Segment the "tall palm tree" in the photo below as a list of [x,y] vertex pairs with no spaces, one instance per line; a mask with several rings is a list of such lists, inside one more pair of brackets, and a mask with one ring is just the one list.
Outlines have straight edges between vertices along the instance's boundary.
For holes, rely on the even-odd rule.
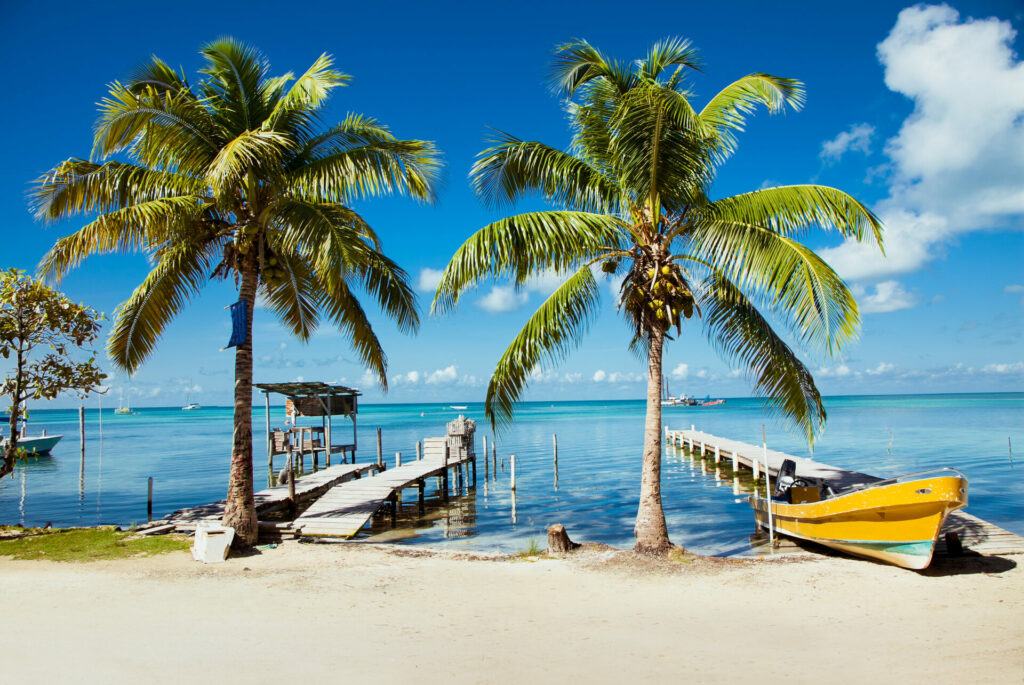
[[768,407],[795,422],[811,441],[827,416],[813,377],[775,327],[782,325],[802,346],[834,354],[858,333],[859,319],[856,302],[838,274],[797,239],[809,229],[833,230],[846,237],[881,240],[882,225],[869,209],[838,189],[813,185],[768,188],[715,200],[708,193],[718,168],[733,152],[747,115],[762,104],[771,112],[800,107],[804,91],[799,81],[757,73],[741,78],[714,95],[698,112],[684,77],[699,66],[696,53],[687,41],[672,38],[653,45],[643,59],[624,64],[610,59],[582,40],[558,48],[551,81],[567,101],[573,136],[569,152],[502,133],[479,157],[469,176],[476,193],[489,205],[511,205],[527,194],[539,194],[557,208],[511,216],[481,228],[458,249],[443,273],[431,310],[452,311],[465,291],[487,278],[511,278],[518,287],[537,272],[552,271],[568,276],[531,317],[497,363],[487,391],[486,412],[495,426],[510,420],[516,402],[538,364],[559,362],[576,344],[599,308],[595,267],[622,278],[618,306],[633,334],[631,348],[648,361],[647,399],[640,498],[635,528],[637,551],[660,551],[670,546],[660,493],[662,360],[665,340],[695,314],[718,352],[745,367]]
[[211,278],[233,278],[246,311],[246,336],[235,352],[234,429],[225,524],[234,527],[241,545],[253,544],[258,534],[253,497],[251,418],[252,388],[252,320],[257,296],[295,336],[307,341],[322,315],[340,328],[363,363],[387,390],[386,357],[356,293],[363,289],[403,331],[415,331],[419,324],[417,304],[406,273],[384,254],[376,233],[350,205],[360,199],[397,193],[432,201],[440,162],[432,142],[397,139],[387,127],[366,116],[351,113],[340,123],[323,128],[320,117],[330,91],[351,79],[332,68],[332,58],[324,53],[303,75],[270,77],[268,61],[256,50],[226,37],[202,47],[204,77],[196,86],[155,56],[124,83],[112,82],[95,127],[93,162],[71,157],[37,180],[31,198],[38,217],[53,220],[82,213],[99,215],[76,232],[57,241],[40,263],[40,273],[59,279],[91,254],[144,251],[154,267],[118,310],[107,351],[115,364],[131,373],[148,357],[167,325]]

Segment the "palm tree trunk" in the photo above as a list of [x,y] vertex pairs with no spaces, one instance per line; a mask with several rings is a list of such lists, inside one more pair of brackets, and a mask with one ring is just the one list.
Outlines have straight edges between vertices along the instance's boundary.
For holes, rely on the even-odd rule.
[[651,332],[648,359],[648,384],[640,499],[635,528],[635,551],[647,553],[657,553],[671,548],[662,506],[660,485],[662,444],[661,439],[661,393],[664,335],[661,330]]
[[240,299],[246,302],[246,341],[235,348],[234,429],[228,492],[222,523],[235,529],[234,548],[245,549],[255,544],[258,538],[258,524],[254,503],[252,424],[252,378],[253,372],[252,331],[254,303],[258,278],[254,261],[251,257],[243,263],[240,290]]

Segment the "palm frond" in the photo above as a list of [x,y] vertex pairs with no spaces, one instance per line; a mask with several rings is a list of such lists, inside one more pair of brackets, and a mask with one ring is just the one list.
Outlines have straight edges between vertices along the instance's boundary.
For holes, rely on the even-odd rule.
[[618,191],[613,181],[578,158],[538,142],[524,141],[507,134],[499,132],[494,145],[480,153],[470,172],[470,183],[477,195],[489,206],[512,205],[528,192],[538,192],[551,202],[580,211],[606,211],[614,207],[617,201]]
[[90,255],[118,252],[123,253],[151,249],[168,239],[170,233],[187,234],[189,228],[204,212],[202,198],[184,196],[158,199],[135,204],[100,216],[76,232],[58,240],[42,259],[38,267],[40,276],[54,278],[58,281]]
[[798,111],[803,105],[805,94],[802,83],[798,80],[783,78],[761,73],[755,73],[744,77],[730,84],[713,96],[700,113],[700,123],[713,130],[718,139],[716,147],[720,160],[725,160],[735,149],[736,141],[735,132],[743,131],[747,116],[755,110],[757,105],[764,105],[770,113],[780,112],[788,105]]
[[431,141],[397,140],[390,142],[344,150],[310,161],[287,178],[288,187],[308,198],[323,202],[349,203],[355,200],[394,194],[411,196],[416,199],[430,202],[435,199],[440,167],[439,154]]
[[293,144],[289,136],[275,131],[247,130],[222,146],[208,168],[206,180],[218,198],[230,200],[241,184],[244,176],[255,170],[264,182],[280,176],[282,172],[282,163]]
[[386,392],[388,388],[387,373],[387,357],[361,305],[346,283],[341,281],[332,286],[319,282],[320,307],[332,319],[349,341],[363,365],[377,376],[379,386]]
[[217,99],[222,105],[214,110],[219,126],[230,139],[245,131],[256,128],[265,120],[268,113],[267,104],[261,97],[261,84],[265,78],[269,67],[265,58],[255,49],[232,38],[220,38],[204,46],[200,51],[206,60],[206,66],[199,71],[209,77],[203,83],[202,92],[206,97]]
[[631,70],[615,61],[607,58],[597,49],[584,40],[576,39],[557,48],[550,70],[549,78],[552,86],[556,91],[571,99],[578,90],[596,80],[604,81],[621,93],[626,92],[636,84],[638,78]]
[[208,278],[210,269],[209,246],[201,241],[182,241],[167,246],[163,249],[155,266],[140,286],[136,288],[130,298],[119,306],[114,316],[114,325],[107,347],[110,358],[117,366],[131,373],[135,371],[152,351],[167,325],[199,291]]
[[522,214],[497,221],[477,231],[460,247],[444,270],[433,301],[432,312],[439,313],[454,310],[464,291],[487,277],[504,278],[511,277],[520,286],[533,273],[550,269],[559,272],[575,270],[581,262],[618,247],[626,235],[620,222],[612,216],[580,212],[549,211]]
[[284,278],[272,285],[264,278],[261,284],[261,292],[267,305],[299,340],[307,341],[318,327],[318,303],[317,282],[303,260],[298,256],[283,254],[280,250],[277,254],[278,264],[274,267],[284,271]]
[[763,226],[781,235],[795,238],[805,229],[835,230],[844,236],[861,240],[865,239],[865,228],[869,228],[873,239],[882,248],[882,224],[878,217],[867,207],[845,192],[827,186],[809,185],[795,185],[767,188],[717,200],[701,210],[706,220],[730,222]]
[[767,321],[735,285],[721,275],[714,275],[695,293],[700,304],[709,340],[726,359],[737,361],[753,376],[755,392],[766,400],[766,408],[797,425],[811,445],[826,421],[826,413],[821,397],[810,372],[796,356],[790,347],[776,334]]
[[162,94],[152,87],[143,88],[137,93],[117,82],[110,86],[109,96],[100,103],[100,115],[95,128],[93,156],[101,158],[126,150],[135,155],[148,167],[160,169],[173,169],[179,172],[197,175],[215,156],[219,148],[216,131],[207,109],[188,91]]
[[675,66],[687,68],[699,71],[702,66],[698,53],[689,40],[675,37],[658,41],[651,46],[646,57],[638,62],[637,67],[644,78],[653,81],[657,79],[665,69]]
[[541,360],[558,363],[577,345],[592,318],[596,315],[599,301],[599,290],[590,268],[584,265],[560,286],[535,312],[501,357],[489,383],[485,403],[485,412],[494,429],[511,421],[515,405],[529,381],[530,376]]
[[54,220],[82,213],[115,211],[133,204],[175,196],[187,195],[197,197],[203,195],[206,189],[203,183],[185,174],[156,170],[116,161],[109,161],[103,164],[72,158],[65,161],[36,180],[29,194],[29,205],[38,219]]
[[859,317],[856,301],[843,281],[834,270],[811,250],[792,239],[757,225],[719,221],[700,232],[694,247],[693,256],[713,266],[724,276],[741,288],[762,294],[768,305],[780,314],[803,344],[822,349],[830,356],[858,335]]
[[[345,85],[351,80],[351,76],[333,69],[333,58],[325,52],[294,82],[288,92],[279,98],[275,92],[266,92],[264,96],[267,101],[276,103],[263,125],[266,128],[277,129],[280,124],[285,129],[297,113],[316,110],[325,102],[331,89]],[[268,84],[268,91],[280,90],[291,79],[290,75],[273,84]]]
[[377,301],[386,314],[397,324],[400,331],[410,333],[418,329],[420,321],[416,294],[409,282],[408,274],[392,260],[381,253],[375,251],[364,259],[360,265],[363,277],[363,286]]
[[127,87],[134,92],[140,92],[150,87],[160,94],[168,93],[174,95],[184,90],[189,90],[189,86],[186,78],[183,73],[179,73],[154,55],[149,62],[143,64],[133,70],[127,77]]

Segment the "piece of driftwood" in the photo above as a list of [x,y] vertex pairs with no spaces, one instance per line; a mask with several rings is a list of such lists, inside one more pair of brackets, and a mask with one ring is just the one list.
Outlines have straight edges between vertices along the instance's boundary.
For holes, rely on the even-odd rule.
[[140,535],[163,535],[172,532],[175,528],[175,524],[164,524],[149,527],[144,529],[137,529],[136,533]]
[[574,551],[582,545],[571,541],[562,524],[555,524],[547,528],[548,538],[548,552],[554,552],[561,553]]

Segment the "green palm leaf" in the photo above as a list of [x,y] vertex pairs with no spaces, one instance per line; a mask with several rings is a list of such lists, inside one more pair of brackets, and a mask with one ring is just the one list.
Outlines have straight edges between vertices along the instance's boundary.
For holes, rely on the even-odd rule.
[[510,422],[514,407],[527,385],[532,372],[543,359],[557,364],[578,344],[590,321],[596,314],[599,301],[598,286],[588,266],[583,266],[560,286],[537,310],[505,351],[498,363],[488,387],[484,409],[494,428]]
[[518,215],[492,223],[471,236],[457,251],[443,272],[431,310],[437,313],[454,310],[464,291],[486,278],[513,278],[517,285],[524,283],[531,273],[548,270],[562,272],[576,269],[580,263],[617,247],[625,238],[620,222],[613,217],[583,212],[537,212]]
[[809,371],[736,285],[719,274],[710,278],[696,293],[710,340],[723,355],[738,362],[753,375],[755,392],[766,399],[766,408],[797,424],[811,444],[824,425],[827,415],[819,392]]

